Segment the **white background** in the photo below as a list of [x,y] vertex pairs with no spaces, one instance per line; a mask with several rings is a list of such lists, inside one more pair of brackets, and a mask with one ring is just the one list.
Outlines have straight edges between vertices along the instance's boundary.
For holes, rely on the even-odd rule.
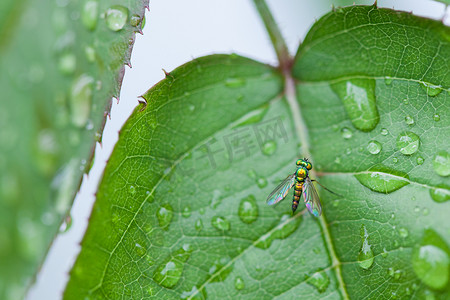
[[[103,145],[96,144],[95,163],[89,175],[84,177],[82,185],[71,211],[73,225],[69,231],[58,236],[52,246],[35,284],[29,291],[27,299],[60,299],[68,278],[68,273],[80,250],[79,244],[83,236],[94,200],[94,194],[106,162],[117,140],[119,130],[133,109],[138,104],[137,97],[164,78],[163,69],[170,71],[182,64],[200,56],[218,53],[237,53],[265,63],[276,65],[276,58],[268,37],[251,0],[150,0],[150,12],[146,12],[146,23],[143,36],[138,34],[131,59],[132,69],[126,68],[119,104],[113,101],[111,120],[107,120],[103,135]],[[314,21],[329,11],[331,6],[329,1],[289,0],[272,0],[268,3],[283,34],[290,50],[294,55],[299,43],[304,37]],[[378,6],[413,12],[417,15],[440,19],[444,17],[445,5],[427,0],[406,0],[384,1],[379,0]],[[450,10],[448,8],[445,23],[449,25]]]

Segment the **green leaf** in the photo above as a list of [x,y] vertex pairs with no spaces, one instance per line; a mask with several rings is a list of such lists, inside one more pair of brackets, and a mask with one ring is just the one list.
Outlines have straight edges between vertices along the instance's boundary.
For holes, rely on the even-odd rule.
[[128,62],[136,31],[141,30],[128,24],[132,17],[143,16],[146,0],[128,1],[126,20],[121,31],[109,30],[105,19],[100,18],[100,14],[107,12],[112,1],[28,1],[7,1],[0,3],[0,89],[2,93],[0,110],[0,299],[21,299],[30,284],[65,216],[77,190],[83,173],[87,171],[91,163],[95,140],[99,140],[105,119],[105,112],[109,112],[111,97],[118,95],[124,70],[124,63]]
[[[248,298],[252,299],[295,298],[385,298],[428,297],[447,298],[448,258],[450,201],[445,202],[450,187],[445,171],[450,124],[448,59],[450,55],[449,30],[440,23],[389,10],[372,7],[351,7],[331,12],[316,23],[300,48],[294,63],[299,109],[290,85],[292,78],[285,78],[287,102],[281,94],[284,82],[278,70],[238,56],[209,56],[195,60],[176,69],[144,95],[148,105],[138,107],[123,128],[100,184],[89,227],[82,243],[82,250],[74,266],[65,294],[65,299],[96,298]],[[324,215],[316,219],[301,205],[296,215],[291,213],[291,196],[276,206],[265,205],[265,198],[279,182],[294,171],[300,148],[305,153],[311,152],[313,167],[310,175],[336,194],[320,189]],[[438,252],[440,259],[436,267],[428,255],[421,255],[421,247],[425,247],[425,254]],[[434,202],[431,196],[437,191],[442,202]],[[434,232],[431,238],[425,227]],[[436,172],[432,162],[439,165]]]

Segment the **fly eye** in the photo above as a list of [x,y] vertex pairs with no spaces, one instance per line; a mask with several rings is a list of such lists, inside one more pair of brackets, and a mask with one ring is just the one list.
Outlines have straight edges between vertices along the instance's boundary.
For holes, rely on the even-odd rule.
[[298,166],[301,164],[301,160],[297,160],[296,163],[297,167]]
[[308,162],[306,166],[307,169],[310,170],[312,169],[312,164]]

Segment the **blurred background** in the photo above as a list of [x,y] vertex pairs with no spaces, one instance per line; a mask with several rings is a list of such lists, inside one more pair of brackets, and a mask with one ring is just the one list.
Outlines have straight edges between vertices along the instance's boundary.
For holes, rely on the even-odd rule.
[[[146,11],[146,24],[143,30],[144,35],[137,35],[131,59],[132,69],[126,67],[119,103],[113,101],[111,119],[107,119],[101,146],[98,142],[95,153],[95,162],[89,174],[85,175],[71,211],[73,223],[68,231],[59,235],[51,247],[46,260],[40,271],[37,280],[28,293],[27,299],[60,299],[68,278],[68,273],[80,250],[79,244],[85,231],[92,206],[95,200],[94,194],[107,160],[118,138],[118,132],[138,102],[138,97],[164,77],[163,69],[169,72],[178,66],[198,57],[216,53],[236,53],[272,65],[276,65],[276,57],[268,37],[251,1],[233,0],[210,0],[206,1],[194,0],[150,0],[150,11]],[[268,4],[283,34],[291,53],[295,54],[297,47],[315,21],[332,9],[332,5],[337,6],[352,5],[354,1],[339,1],[321,0],[317,1],[299,0],[267,0]],[[444,4],[429,0],[397,0],[385,1],[379,0],[378,6],[413,12],[414,14],[435,19],[443,19],[446,25],[450,25],[450,10]],[[374,1],[356,1],[356,4],[372,4]]]

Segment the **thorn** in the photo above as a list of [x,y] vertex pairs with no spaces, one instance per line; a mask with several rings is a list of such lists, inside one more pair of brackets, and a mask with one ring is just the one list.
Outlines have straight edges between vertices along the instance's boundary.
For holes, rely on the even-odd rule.
[[132,67],[132,65],[130,60],[129,59],[124,63],[131,69]]
[[137,32],[141,34],[142,36],[143,34],[142,28],[137,28]]
[[164,69],[161,70],[164,72],[166,78],[170,76],[171,77],[172,77],[171,74]]
[[377,7],[377,0],[375,0],[373,6],[376,7]]
[[147,105],[147,103],[146,99],[142,96],[137,97],[142,99],[138,99],[139,104],[143,106],[142,107],[139,111],[141,112],[144,111]]

